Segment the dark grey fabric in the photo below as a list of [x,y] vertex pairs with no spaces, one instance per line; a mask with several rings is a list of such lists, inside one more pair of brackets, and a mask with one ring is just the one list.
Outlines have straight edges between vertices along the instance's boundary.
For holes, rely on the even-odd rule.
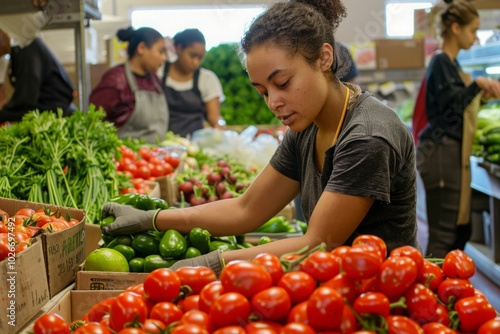
[[460,76],[461,67],[457,61],[452,62],[450,58],[444,53],[439,53],[433,57],[429,65],[426,77],[426,112],[428,121],[428,125],[420,134],[420,140],[430,139],[438,143],[445,135],[458,140],[462,140],[463,122],[463,114],[466,107],[481,90],[475,82],[467,87]]
[[292,179],[300,182],[304,217],[308,221],[323,191],[328,191],[364,197],[375,198],[375,203],[353,234],[344,244],[350,245],[356,236],[362,234],[374,234],[385,240],[389,250],[404,245],[418,246],[416,235],[417,230],[416,217],[416,172],[413,140],[410,132],[395,112],[382,104],[370,94],[365,92],[360,96],[352,109],[347,114],[336,144],[326,152],[323,173],[319,174],[314,161],[314,145],[317,128],[314,123],[301,133],[287,132],[282,143],[278,148],[270,163],[279,172]]
[[469,224],[458,226],[457,221],[459,206],[461,172],[459,167],[461,156],[461,146],[460,142],[445,136],[439,144],[431,140],[420,141],[417,152],[417,166],[426,190],[426,202],[428,229],[429,235],[426,255],[442,258],[450,251],[454,249],[464,249],[466,242],[470,237],[472,231]]

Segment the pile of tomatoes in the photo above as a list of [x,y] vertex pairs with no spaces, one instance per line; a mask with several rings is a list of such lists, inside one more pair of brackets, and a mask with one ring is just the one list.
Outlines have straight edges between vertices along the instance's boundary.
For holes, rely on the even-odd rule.
[[137,152],[122,144],[120,147],[121,158],[116,163],[117,172],[123,174],[131,180],[132,187],[122,189],[121,193],[134,193],[145,194],[148,190],[148,186],[142,181],[146,180],[153,181],[160,177],[171,175],[179,165],[181,160],[179,156],[172,154],[158,147],[150,148],[147,146],[141,146]]
[[30,208],[21,208],[15,214],[11,216],[4,210],[0,210],[0,261],[4,260],[12,253],[16,254],[26,249],[31,243],[31,239],[42,232],[46,232],[50,233],[60,231],[78,224],[78,220],[65,215],[58,211],[53,211],[49,208],[41,208],[37,210]]
[[[90,333],[169,333],[173,334],[194,333],[236,334],[243,333],[278,333],[360,333],[425,333],[468,333],[491,334],[500,332],[500,318],[496,318],[496,312],[485,296],[473,287],[469,280],[475,271],[474,262],[461,250],[449,252],[439,265],[423,257],[417,249],[407,246],[396,248],[388,254],[385,243],[379,238],[371,235],[361,235],[354,240],[352,246],[340,246],[329,253],[322,245],[306,252],[285,255],[280,258],[268,253],[259,254],[251,261],[234,261],[225,265],[218,279],[210,267],[185,267],[173,271],[167,268],[158,269],[150,273],[141,284],[130,287],[115,297],[108,298],[94,305],[80,321],[72,324],[75,334]],[[70,326],[55,314],[49,313],[36,320],[34,334],[44,334],[55,328],[57,333],[70,333]]]

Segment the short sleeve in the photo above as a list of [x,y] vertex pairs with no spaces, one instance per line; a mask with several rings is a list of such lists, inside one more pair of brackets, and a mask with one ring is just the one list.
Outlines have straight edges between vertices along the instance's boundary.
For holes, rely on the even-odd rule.
[[225,97],[221,83],[219,79],[215,73],[206,69],[202,68],[200,69],[199,88],[201,93],[201,97],[203,102],[207,102],[213,99],[218,97],[221,103],[225,100]]
[[378,137],[365,137],[360,139],[352,140],[339,147],[333,159],[333,170],[325,190],[335,192],[356,196],[373,198],[386,203],[390,203],[391,182],[396,172],[395,169],[396,153],[386,140]]
[[296,139],[294,134],[289,130],[288,130],[283,139],[282,143],[280,144],[271,158],[270,163],[272,167],[282,174],[298,182],[300,178],[299,175],[300,171],[298,169],[300,162],[298,161]]

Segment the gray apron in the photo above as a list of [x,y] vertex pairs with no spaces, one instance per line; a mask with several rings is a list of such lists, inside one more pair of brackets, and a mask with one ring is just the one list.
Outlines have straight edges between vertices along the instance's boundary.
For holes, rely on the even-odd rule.
[[135,98],[135,104],[133,112],[125,124],[118,129],[118,135],[121,139],[130,137],[142,139],[149,143],[155,144],[160,141],[164,140],[169,124],[169,112],[164,92],[161,86],[153,78],[153,82],[158,92],[141,90],[139,89],[128,62],[125,62],[125,72],[129,86]]

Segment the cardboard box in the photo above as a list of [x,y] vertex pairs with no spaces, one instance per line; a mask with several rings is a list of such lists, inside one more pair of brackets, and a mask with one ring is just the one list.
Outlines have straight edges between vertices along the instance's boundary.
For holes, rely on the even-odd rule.
[[101,246],[102,234],[100,227],[96,224],[91,224],[87,223],[84,228],[85,230],[85,258],[93,251]]
[[79,264],[85,260],[85,233],[84,229],[85,223],[85,211],[66,207],[59,207],[52,205],[41,203],[0,198],[0,207],[10,215],[14,215],[20,208],[31,208],[35,210],[42,208],[49,208],[53,211],[59,210],[64,217],[67,213],[73,218],[77,219],[79,223],[67,229],[54,233],[46,233],[42,234],[41,238],[43,245],[43,255],[45,259],[46,273],[49,286],[50,298],[54,296],[59,292],[72,283],[75,279]]
[[24,334],[33,333],[33,327],[35,322],[42,314],[51,312],[56,313],[62,317],[68,324],[74,321],[81,319],[85,313],[87,313],[93,305],[107,298],[116,296],[124,290],[104,291],[79,291],[73,290],[74,285],[72,285],[62,291],[48,302],[35,317],[31,318],[29,324],[24,327],[18,334]]
[[145,181],[145,182],[149,189],[149,191],[147,195],[152,198],[161,198],[161,194],[160,185],[158,182],[154,181]]
[[376,51],[377,69],[398,69],[419,68],[423,68],[425,65],[424,48],[424,40],[420,38],[415,39],[381,39],[375,40],[376,46]]
[[10,334],[15,333],[31,319],[50,299],[48,281],[47,281],[45,261],[43,254],[43,244],[40,238],[35,238],[32,245],[12,258],[8,258],[0,263],[0,306],[2,310],[0,313],[0,333]]
[[167,176],[160,177],[155,180],[159,183],[160,191],[160,197],[167,202],[170,206],[174,206],[179,200],[179,197],[177,185],[175,179],[177,175],[177,171],[172,174]]
[[369,70],[376,69],[376,47],[374,42],[370,42],[366,43],[357,43],[349,44],[349,49],[357,68],[360,70]]
[[123,290],[131,286],[142,283],[149,273],[112,272],[90,271],[81,270],[77,272],[76,283],[76,290]]

